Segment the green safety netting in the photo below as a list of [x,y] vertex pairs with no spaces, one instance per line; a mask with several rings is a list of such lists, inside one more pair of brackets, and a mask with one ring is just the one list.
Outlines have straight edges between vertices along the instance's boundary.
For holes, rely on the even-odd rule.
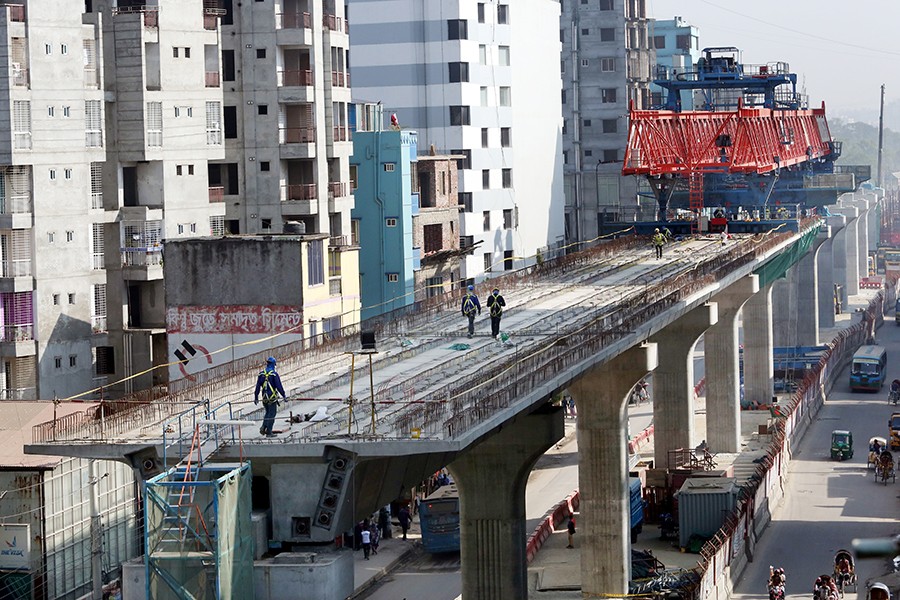
[[788,269],[799,261],[810,249],[819,231],[819,227],[815,227],[802,234],[800,238],[789,247],[758,269],[753,272],[759,276],[759,285],[760,289],[780,278],[784,277]]

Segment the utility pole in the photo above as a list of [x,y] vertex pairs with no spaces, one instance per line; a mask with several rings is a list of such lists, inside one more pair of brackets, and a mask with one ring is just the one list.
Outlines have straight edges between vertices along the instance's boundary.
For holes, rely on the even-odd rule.
[[885,85],[881,84],[879,128],[878,141],[877,174],[877,187],[883,187],[882,180],[882,168],[883,146],[884,114]]

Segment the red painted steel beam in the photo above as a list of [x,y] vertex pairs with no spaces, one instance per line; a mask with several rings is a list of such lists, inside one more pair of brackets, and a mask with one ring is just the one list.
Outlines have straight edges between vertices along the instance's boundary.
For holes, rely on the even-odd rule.
[[[726,112],[646,110],[631,109],[628,141],[622,171],[624,175],[688,174],[694,172],[729,172],[764,173],[825,156],[831,152],[830,135],[823,108],[807,110],[775,110],[760,108],[741,108]],[[731,145],[723,146],[716,143],[720,136],[728,136]]]

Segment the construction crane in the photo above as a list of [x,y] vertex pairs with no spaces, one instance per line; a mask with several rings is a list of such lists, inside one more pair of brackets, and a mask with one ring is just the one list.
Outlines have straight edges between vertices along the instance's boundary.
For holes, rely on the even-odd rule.
[[[631,105],[629,131],[622,174],[646,176],[659,206],[659,221],[666,221],[668,209],[686,207],[696,216],[691,219],[691,230],[696,232],[703,208],[766,207],[774,191],[780,202],[794,205],[792,218],[796,218],[802,208],[832,204],[839,193],[855,189],[854,174],[836,174],[833,162],[840,156],[840,143],[832,140],[825,115],[825,107],[808,110],[806,99],[796,91],[796,75],[782,62],[754,66],[741,64],[737,48],[706,48],[693,71],[679,72],[667,67],[658,67],[656,83],[666,90],[665,104],[650,110],[637,110]],[[683,111],[684,93],[690,93],[702,110]]]

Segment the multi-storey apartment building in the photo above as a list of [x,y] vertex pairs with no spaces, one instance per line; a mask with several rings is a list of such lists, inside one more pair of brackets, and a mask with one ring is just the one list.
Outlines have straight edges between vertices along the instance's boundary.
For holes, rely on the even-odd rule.
[[[665,20],[657,19],[651,21],[651,31],[657,66],[653,73],[654,79],[675,77],[696,71],[696,64],[700,57],[699,34],[698,28],[689,24],[681,16],[677,16],[672,19]],[[651,103],[656,106],[661,105],[665,102],[665,94],[663,89],[655,84],[651,84]],[[693,97],[689,94],[683,94],[682,101],[682,110],[691,110],[695,107]]]
[[106,377],[142,370],[165,361],[165,348],[159,334],[164,326],[161,287],[161,240],[166,237],[208,234],[214,210],[206,196],[206,162],[223,155],[220,127],[221,91],[204,81],[209,71],[218,71],[218,31],[215,18],[209,19],[201,0],[159,0],[150,7],[138,8],[97,0],[93,2],[32,2],[0,7],[4,71],[0,86],[6,108],[0,123],[0,241],[0,387],[5,398],[65,397],[86,392],[106,382]]
[[[358,322],[358,311],[345,312],[346,302],[359,299],[358,246],[351,244],[350,215],[354,200],[349,187],[349,158],[353,151],[349,118],[350,94],[348,70],[349,54],[348,27],[343,4],[332,0],[284,0],[277,2],[218,0],[217,6],[221,8],[224,159],[209,165],[209,195],[225,204],[225,233],[240,234],[282,233],[286,222],[300,222],[302,233],[326,235],[329,273],[329,295],[317,308],[331,324],[337,316],[341,327]],[[305,334],[315,334],[316,324],[309,322]],[[353,277],[341,277],[342,273],[354,273]]]
[[563,205],[560,102],[559,41],[546,27],[559,19],[559,2],[543,0],[468,2],[435,2],[431,0],[399,0],[386,9],[382,3],[350,0],[353,90],[356,97],[382,101],[387,113],[396,113],[401,127],[417,130],[419,145],[462,156],[459,174],[460,236],[474,251],[463,259],[460,269],[463,281],[483,278],[486,273],[504,272],[535,260],[536,252],[563,240]]
[[[356,250],[349,243],[351,197],[348,190],[349,142],[346,22],[326,3],[231,2],[227,0],[45,0],[0,6],[1,60],[8,73],[0,82],[7,109],[0,118],[0,226],[0,395],[5,398],[108,397],[166,382],[168,354],[162,261],[164,240],[234,233],[281,233],[286,221],[299,221],[307,233],[325,235],[326,295],[304,334],[311,334],[321,319],[356,322],[359,310],[346,311],[342,293],[358,301]],[[351,280],[344,286],[340,274],[344,260]]]
[[564,137],[563,152],[565,166],[566,220],[567,238],[574,240],[589,240],[595,238],[603,222],[634,218],[637,211],[637,182],[635,178],[624,178],[619,175],[627,134],[629,105],[633,102],[636,108],[649,108],[652,54],[645,0],[583,0],[563,3],[559,34],[562,44]]

